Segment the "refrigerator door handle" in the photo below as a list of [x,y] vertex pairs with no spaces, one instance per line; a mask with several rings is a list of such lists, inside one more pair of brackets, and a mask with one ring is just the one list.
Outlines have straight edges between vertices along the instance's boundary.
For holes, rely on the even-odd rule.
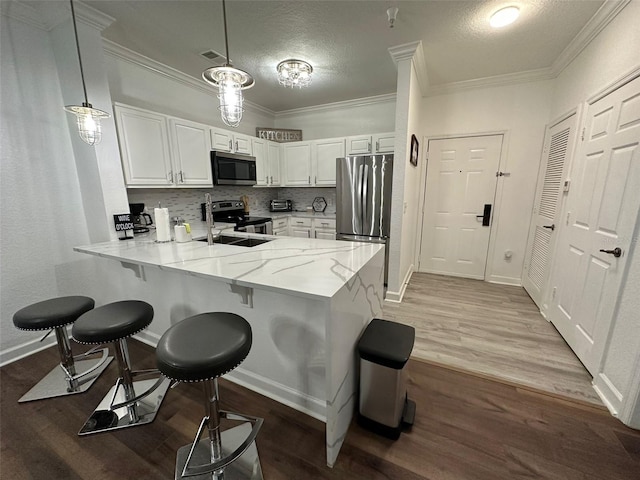
[[367,207],[369,202],[367,201],[368,197],[368,184],[369,166],[365,164],[363,166],[362,187],[362,196],[361,198],[363,215],[362,224],[363,225],[365,224],[364,220],[368,217]]
[[357,209],[357,217],[360,222],[358,229],[359,231],[362,227],[362,220],[363,214],[362,210],[363,206],[363,183],[364,169],[364,165],[360,164],[358,170],[358,185],[357,200],[358,204]]

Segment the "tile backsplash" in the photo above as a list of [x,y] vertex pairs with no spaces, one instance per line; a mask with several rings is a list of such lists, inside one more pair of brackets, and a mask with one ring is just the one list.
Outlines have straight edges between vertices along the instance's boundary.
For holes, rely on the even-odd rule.
[[312,204],[315,197],[324,197],[327,203],[326,213],[334,213],[336,208],[336,188],[257,188],[242,186],[218,186],[213,188],[191,189],[127,189],[129,203],[144,203],[149,213],[153,215],[153,210],[160,203],[162,207],[168,208],[170,217],[179,216],[188,222],[199,221],[201,217],[201,205],[204,201],[205,193],[211,193],[213,200],[237,200],[243,195],[248,195],[250,202],[250,211],[252,215],[269,216],[269,204],[271,199],[289,199],[293,201],[293,209],[302,211]]

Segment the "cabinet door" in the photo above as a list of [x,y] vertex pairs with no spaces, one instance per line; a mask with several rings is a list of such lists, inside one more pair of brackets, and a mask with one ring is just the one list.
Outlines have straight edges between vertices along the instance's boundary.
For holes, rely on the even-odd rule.
[[222,151],[231,152],[233,148],[233,134],[225,130],[220,129],[216,128],[211,128],[211,139],[212,149],[218,151]]
[[313,142],[315,161],[315,166],[314,181],[315,185],[328,186],[336,186],[336,158],[340,158],[345,157],[345,138],[338,138],[333,139],[321,140]]
[[256,160],[256,185],[263,186],[269,185],[269,165],[267,155],[267,141],[262,139],[254,138],[252,142],[253,155]]
[[290,236],[300,238],[311,238],[311,229],[307,227],[301,227],[291,226],[290,231],[291,231]]
[[365,135],[363,136],[355,136],[347,137],[347,155],[352,155],[367,154],[372,153],[372,137],[369,135]]
[[143,110],[127,107],[120,107],[116,105],[115,109],[118,134],[126,186],[173,186],[173,174],[171,165],[168,135],[167,120],[165,116]]
[[234,134],[233,136],[234,140],[233,145],[233,151],[238,154],[252,155],[252,141],[254,137],[251,137],[247,135],[239,134]]
[[393,153],[395,149],[395,132],[390,132],[392,133],[378,134],[373,135],[373,141],[375,148],[375,153]]
[[211,138],[208,126],[202,124],[174,118],[169,121],[171,137],[171,141],[174,167],[174,183],[179,186],[212,186],[212,174],[210,162]]
[[335,240],[336,238],[336,233],[335,231],[325,230],[315,230],[314,233],[315,238],[320,239]]
[[290,186],[311,186],[311,151],[309,142],[294,142],[283,145],[285,177],[285,185]]
[[279,186],[282,184],[281,175],[281,151],[282,147],[279,143],[271,142],[267,142],[267,150],[269,177],[269,184],[272,186]]

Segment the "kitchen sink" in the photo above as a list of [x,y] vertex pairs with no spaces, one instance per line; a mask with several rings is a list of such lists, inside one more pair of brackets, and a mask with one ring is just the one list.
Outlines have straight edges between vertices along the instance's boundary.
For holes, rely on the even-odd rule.
[[[214,244],[225,244],[237,246],[252,247],[266,243],[272,241],[268,239],[251,238],[230,236],[228,235],[221,235],[214,238]],[[197,240],[203,242],[207,242],[207,238]]]

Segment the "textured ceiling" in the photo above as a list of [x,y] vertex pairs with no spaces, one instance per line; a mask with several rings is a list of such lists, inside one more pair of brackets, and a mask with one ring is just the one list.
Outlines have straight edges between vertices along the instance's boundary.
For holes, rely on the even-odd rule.
[[[319,1],[315,0],[279,1],[226,0],[230,56],[235,66],[251,73],[256,79],[256,87],[246,91],[246,100],[277,112],[291,109],[395,92],[396,69],[387,48],[422,39],[429,85],[435,86],[474,79],[551,67],[553,63],[604,2],[600,0],[432,1]],[[201,52],[212,49],[224,54],[224,43],[221,1],[157,1],[85,0],[87,4],[115,18],[115,22],[103,32],[105,38],[197,78],[212,62],[200,56]],[[307,89],[286,89],[277,83],[275,68],[280,61],[290,57],[304,59],[314,66],[313,84]],[[500,30],[491,29],[488,24],[489,15],[503,5],[521,6],[521,15],[516,23]],[[394,29],[388,26],[386,11],[389,6],[397,6],[399,10]]]

